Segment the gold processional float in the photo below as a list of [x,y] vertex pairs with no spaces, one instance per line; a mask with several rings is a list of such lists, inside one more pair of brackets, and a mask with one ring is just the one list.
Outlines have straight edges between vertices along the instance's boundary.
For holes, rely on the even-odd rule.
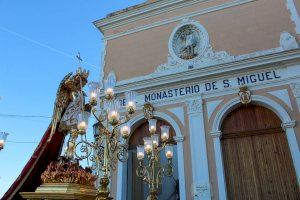
[[[83,88],[87,83],[89,72],[79,68],[74,76],[70,72],[62,81],[58,90],[52,122],[51,132],[49,141],[57,128],[69,138],[66,143],[63,155],[56,161],[49,164],[47,168],[41,176],[42,184],[33,192],[20,192],[21,196],[26,199],[34,200],[41,199],[86,199],[111,200],[109,187],[110,181],[111,171],[116,169],[118,161],[126,162],[128,157],[128,142],[130,134],[130,125],[129,121],[136,110],[136,93],[131,91],[125,93],[126,99],[126,109],[120,108],[114,90],[116,80],[113,78],[109,78],[105,81],[103,90],[101,84],[94,82],[89,83],[89,103],[85,104],[85,95]],[[159,146],[159,135],[155,134],[156,130],[156,120],[153,116],[153,108],[150,103],[146,103],[143,107],[144,116],[149,122],[149,127],[150,137],[144,138],[144,145],[137,146],[137,157],[139,161],[139,165],[135,174],[142,178],[146,184],[148,184],[150,193],[147,199],[153,200],[157,199],[158,188],[162,183],[163,176],[172,176],[173,172],[172,160],[173,154],[173,148],[171,144],[167,144],[169,137],[169,126],[161,126],[161,138],[162,144]],[[93,127],[94,129],[94,138],[91,142],[87,140],[87,136],[88,120],[91,114],[94,117],[96,122]],[[164,148],[167,159],[167,164],[161,164],[159,154]],[[84,169],[80,163],[84,161],[86,166]]]

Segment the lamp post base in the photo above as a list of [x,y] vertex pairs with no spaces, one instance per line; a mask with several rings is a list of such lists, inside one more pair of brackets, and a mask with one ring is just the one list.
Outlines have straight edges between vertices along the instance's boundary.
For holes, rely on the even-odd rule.
[[147,198],[147,200],[158,200],[157,193],[155,190],[150,191],[150,194]]
[[104,176],[106,177],[101,178],[100,181],[100,187],[98,191],[98,193],[96,199],[97,200],[111,200],[114,198],[110,197],[109,196],[110,192],[108,187],[109,183],[110,182],[108,177]]
[[114,198],[110,197],[102,197],[98,196],[100,197],[96,197],[96,200],[112,200]]

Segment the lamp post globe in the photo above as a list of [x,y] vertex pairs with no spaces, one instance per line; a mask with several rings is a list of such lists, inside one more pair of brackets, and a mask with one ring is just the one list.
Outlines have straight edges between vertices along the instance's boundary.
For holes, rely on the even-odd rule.
[[2,150],[4,148],[8,134],[9,133],[4,132],[0,132],[0,150]]

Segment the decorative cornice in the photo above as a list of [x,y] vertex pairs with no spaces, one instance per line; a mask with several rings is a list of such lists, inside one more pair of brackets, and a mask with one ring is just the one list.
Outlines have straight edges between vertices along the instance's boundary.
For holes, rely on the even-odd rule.
[[107,77],[104,81],[104,89],[108,83],[111,84],[113,85],[111,86],[115,86],[117,82],[117,80],[116,75],[114,71],[110,71]]
[[293,121],[285,122],[284,121],[281,125],[282,127],[285,131],[290,128],[294,128],[296,126],[296,122],[294,119]]
[[202,103],[203,103],[202,99],[196,99],[192,100],[186,101],[187,108],[188,110],[188,114],[202,113],[203,112],[203,108]]
[[[189,1],[183,0],[166,0],[160,2],[165,4],[164,6],[158,9],[157,8],[149,11],[145,11],[139,10],[135,11],[137,15],[130,16],[128,12],[127,18],[124,14],[123,18],[115,19],[106,18],[98,21],[94,22],[94,24],[102,33],[106,30],[122,26],[129,23],[133,22],[137,20],[146,19],[152,16],[156,16],[159,14],[169,12],[178,9],[193,5],[194,4],[199,3],[200,0],[193,0]],[[149,25],[141,26],[125,31],[111,35],[105,36],[107,40],[113,39],[130,34],[145,30],[164,25],[179,21],[185,18],[190,18],[201,15],[220,10],[251,2],[255,1],[257,0],[233,0],[235,1],[228,2],[223,4],[210,7],[186,14],[178,16],[168,19],[160,21],[155,22]],[[203,2],[208,1],[213,1],[211,0],[202,0]],[[121,17],[121,15],[118,16]]]
[[280,52],[246,59],[207,67],[199,68],[183,71],[179,71],[175,73],[157,74],[152,74],[144,76],[126,80],[121,81],[117,83],[116,90],[117,93],[121,93],[125,92],[129,90],[138,90],[146,88],[150,89],[158,86],[160,87],[180,81],[181,82],[188,80],[208,78],[210,76],[216,76],[220,75],[224,76],[224,73],[230,72],[234,70],[235,72],[244,71],[248,69],[254,70],[264,65],[273,65],[280,61],[280,66],[284,65],[284,61],[289,61],[289,64],[300,61],[300,48],[292,50]]
[[221,131],[218,131],[214,132],[210,132],[209,135],[214,138],[220,138],[222,134],[222,132]]
[[178,4],[184,2],[184,0],[161,0],[163,1],[159,1],[151,3],[145,4],[145,3],[134,6],[127,8],[127,10],[125,13],[125,8],[123,12],[119,11],[116,11],[120,13],[113,15],[113,13],[102,19],[94,21],[94,25],[102,32],[115,26],[122,22],[125,24],[138,20],[142,19],[147,16],[148,18],[150,12],[150,16],[159,14],[163,11],[169,10],[171,6],[174,6],[174,4]]
[[[238,87],[230,87],[220,90],[216,90],[199,93],[187,96],[182,96],[177,98],[160,100],[151,102],[152,105],[157,108],[162,106],[180,104],[185,104],[186,106],[186,100],[187,98],[192,99],[200,99],[200,98],[204,99],[220,97],[222,96],[235,94],[238,89]],[[277,80],[273,80],[266,82],[256,83],[251,85],[251,88],[253,91],[258,90],[264,89],[272,87],[276,87],[280,86],[289,85],[295,81],[299,81],[300,79],[300,75],[297,75],[293,76],[284,77],[281,79]],[[138,91],[139,94],[142,95],[153,92],[153,88],[148,87],[146,87],[142,90]],[[142,111],[143,101],[139,101],[142,102],[142,103],[137,103],[137,111]],[[274,70],[273,66],[270,66],[266,68],[262,68],[265,70]],[[284,74],[287,70],[284,66],[280,68],[275,68],[276,69],[280,69],[284,70]],[[120,110],[122,112],[126,112],[125,107],[121,107]],[[193,84],[193,80],[192,80],[188,83]],[[201,80],[205,83],[206,80]],[[244,71],[241,73],[244,74]],[[208,79],[207,79],[208,82],[210,80]],[[224,74],[223,77],[224,79]]]
[[293,82],[295,83],[291,83],[291,88],[295,97],[298,98],[300,98],[300,82]]
[[173,138],[177,143],[182,142],[186,139],[185,138],[184,136],[174,136]]
[[282,32],[280,36],[280,38],[279,42],[280,46],[279,47],[283,50],[288,50],[295,49],[299,48],[299,44],[297,43],[296,38],[289,33],[287,32]]

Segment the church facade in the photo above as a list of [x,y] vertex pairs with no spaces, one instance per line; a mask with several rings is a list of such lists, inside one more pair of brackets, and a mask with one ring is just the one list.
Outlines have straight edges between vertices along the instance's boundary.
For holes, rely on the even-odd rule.
[[125,103],[123,99],[124,92],[131,90],[138,92],[137,104],[138,112],[131,122],[133,132],[130,146],[131,154],[127,163],[119,163],[117,169],[112,178],[111,193],[116,200],[133,200],[143,199],[145,191],[142,181],[135,177],[136,162],[134,150],[145,125],[141,109],[145,102],[151,103],[155,109],[154,114],[161,124],[170,124],[176,147],[174,154],[174,176],[172,180],[166,179],[162,186],[159,199],[231,199],[299,199],[300,163],[299,145],[300,139],[300,52],[299,44],[300,38],[300,2],[293,0],[152,0],[108,15],[108,16],[93,23],[102,32],[104,49],[102,57],[103,75],[101,79],[111,78],[116,81],[116,90],[121,105]]

